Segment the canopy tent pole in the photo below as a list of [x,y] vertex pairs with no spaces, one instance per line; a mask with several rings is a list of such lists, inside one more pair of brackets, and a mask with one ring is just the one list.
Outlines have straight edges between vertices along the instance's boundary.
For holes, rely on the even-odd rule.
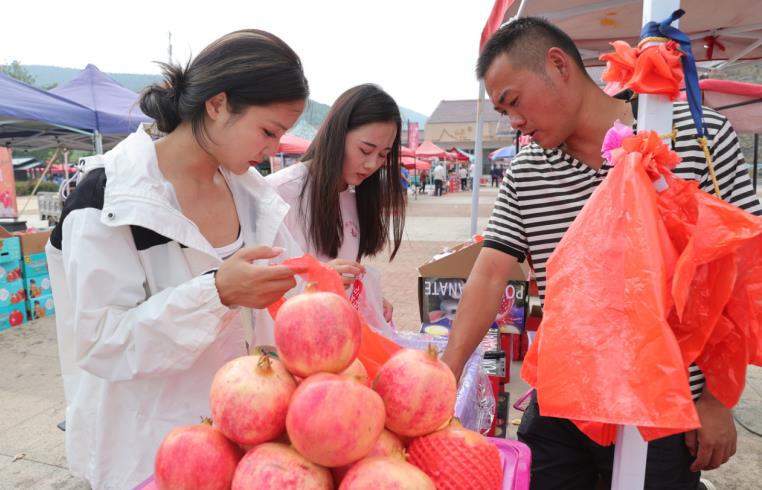
[[[642,437],[636,426],[619,426],[617,432],[611,490],[640,490],[644,488],[648,444]],[[651,130],[659,134],[670,134],[672,130],[673,104],[666,96],[642,94],[638,96],[638,114],[637,127],[638,131]],[[667,18],[676,10],[680,8],[680,0],[643,0],[643,25],[652,21],[659,22]],[[664,142],[669,142],[669,135]],[[677,21],[673,25],[677,28]]]
[[[483,128],[484,120],[483,109],[485,89],[484,79],[479,79],[479,91],[477,102],[476,126],[474,152],[474,174],[472,184],[472,198],[470,232],[472,238],[476,233],[477,227],[480,183],[482,171],[483,159]],[[483,32],[480,46],[480,50],[489,37],[497,28],[502,27],[491,23],[496,19],[502,19],[506,11],[515,0],[497,0],[494,6],[491,15]],[[527,0],[521,0],[518,7],[516,15],[507,22],[509,22],[522,16]],[[499,17],[495,17],[496,13]]]
[[472,200],[471,209],[470,236],[472,237],[476,234],[477,226],[479,203],[479,193],[483,159],[483,126],[484,120],[483,109],[485,87],[483,79],[479,79],[479,94],[477,102],[475,145],[475,154],[474,171],[472,183]]
[[63,150],[64,164],[64,181],[68,181],[69,179],[69,152],[68,148]]
[[100,131],[96,130],[93,135],[94,139],[95,153],[98,154],[103,154],[103,144],[102,135]]

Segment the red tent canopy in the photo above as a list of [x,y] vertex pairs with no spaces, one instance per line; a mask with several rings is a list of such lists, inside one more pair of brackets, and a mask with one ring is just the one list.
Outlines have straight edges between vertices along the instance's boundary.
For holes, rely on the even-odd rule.
[[428,162],[410,157],[402,157],[401,161],[404,167],[408,169],[425,170],[430,170],[431,164]]
[[310,144],[310,141],[291,134],[284,134],[280,140],[277,152],[279,153],[294,154],[301,154],[305,153]]
[[430,140],[425,140],[415,151],[415,156],[419,157],[428,158],[447,158],[447,152],[431,142]]
[[448,153],[453,155],[453,159],[457,161],[470,161],[470,159],[467,154],[462,153],[459,149],[455,148],[451,148],[448,152]]
[[703,104],[719,111],[727,117],[736,131],[740,133],[762,133],[762,85],[750,83],[726,80],[706,79],[698,82],[703,93]]
[[401,144],[401,148],[400,152],[401,156],[406,157],[414,157],[415,155],[415,151]]

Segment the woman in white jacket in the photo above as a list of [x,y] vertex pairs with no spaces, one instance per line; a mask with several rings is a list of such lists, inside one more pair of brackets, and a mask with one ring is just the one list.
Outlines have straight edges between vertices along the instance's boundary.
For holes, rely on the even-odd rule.
[[281,39],[263,31],[245,30],[231,33],[210,44],[185,68],[164,64],[165,82],[147,88],[139,105],[167,135],[155,142],[140,129],[106,154],[88,159],[83,179],[66,202],[61,221],[52,234],[47,250],[57,314],[58,339],[66,399],[66,452],[71,473],[87,480],[95,488],[131,489],[152,474],[155,453],[164,436],[175,427],[194,423],[209,414],[208,393],[214,373],[228,360],[246,354],[242,308],[263,308],[296,285],[291,269],[272,263],[300,252],[282,222],[289,208],[250,166],[276,151],[280,136],[299,118],[309,91],[299,58]]
[[[301,162],[268,176],[267,180],[290,206],[285,222],[287,227],[304,251],[331,265],[342,275],[349,295],[370,326],[381,332],[389,331],[393,307],[383,297],[378,270],[360,264],[363,258],[375,255],[386,247],[391,236],[390,260],[394,258],[401,243],[405,214],[406,194],[401,184],[400,169],[400,139],[401,119],[397,103],[377,85],[365,84],[347,90],[336,100]],[[258,344],[270,344],[269,332],[261,329],[255,333]]]

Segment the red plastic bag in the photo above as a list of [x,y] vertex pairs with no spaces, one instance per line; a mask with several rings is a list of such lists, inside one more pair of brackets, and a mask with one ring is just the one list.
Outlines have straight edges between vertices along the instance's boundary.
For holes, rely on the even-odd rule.
[[613,41],[612,45],[616,51],[603,54],[598,58],[607,62],[607,67],[602,74],[602,80],[608,82],[606,93],[613,94],[625,88],[629,88],[640,94],[655,94],[667,96],[672,100],[676,100],[680,93],[680,84],[683,79],[683,72],[680,59],[682,55],[676,43],[672,41],[643,48],[637,47],[630,47],[625,41]]
[[762,329],[759,322],[762,311],[762,265],[758,259],[762,250],[762,220],[698,189],[698,183],[684,181],[670,176],[670,188],[658,197],[661,215],[675,244],[681,252],[672,283],[672,291],[675,307],[670,316],[670,322],[687,363],[695,362],[704,372],[707,387],[711,393],[729,408],[738,402],[744,386],[747,364],[762,364]]
[[[758,258],[762,252],[762,220],[699,190],[697,184],[675,178],[669,170],[677,158],[652,132],[623,140],[623,149],[615,152],[615,166],[590,198],[548,262],[548,285],[543,322],[526,358],[522,374],[537,390],[541,414],[572,419],[583,432],[600,444],[613,444],[617,425],[637,425],[646,441],[695,428],[699,423],[688,387],[687,368],[693,361],[705,372],[706,388],[729,408],[740,398],[748,364],[762,362],[762,331],[758,320],[762,317],[762,267]],[[652,182],[664,178],[670,188],[658,194]]]
[[547,264],[548,284],[542,324],[525,360],[522,375],[535,386],[542,415],[589,422],[580,429],[603,445],[612,442],[616,431],[588,423],[631,425],[666,428],[679,431],[695,428],[700,424],[691,399],[687,373],[678,345],[665,318],[670,307],[667,280],[677,258],[665,228],[659,221],[653,185],[639,159],[630,158],[614,167],[592,195],[557,247]]
[[[317,291],[332,292],[346,299],[343,283],[338,273],[329,267],[321,263],[309,254],[304,256],[285,260],[282,264],[289,267],[307,282],[316,283]],[[399,345],[372,331],[359,313],[357,313],[361,321],[362,329],[361,345],[358,357],[368,372],[369,378],[373,379],[381,366],[396,352],[401,349]],[[282,298],[268,307],[271,316],[275,319],[278,309],[286,301]]]

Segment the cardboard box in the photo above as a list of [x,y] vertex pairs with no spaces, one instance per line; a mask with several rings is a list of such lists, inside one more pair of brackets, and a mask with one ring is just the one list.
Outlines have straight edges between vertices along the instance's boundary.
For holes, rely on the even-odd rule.
[[20,239],[1,227],[0,228],[0,263],[16,261],[21,260],[21,250]]
[[26,322],[27,318],[24,303],[1,307],[0,308],[0,331],[8,329],[12,327],[18,326]]
[[48,270],[45,252],[45,246],[49,239],[51,230],[29,233],[20,235],[20,242],[24,277],[26,278],[43,275],[48,275]]
[[23,305],[26,298],[26,292],[24,288],[24,282],[21,278],[12,282],[7,282],[0,284],[0,308],[15,305]]
[[24,278],[24,284],[26,292],[26,297],[29,299],[50,295],[52,294],[51,283],[50,279],[48,275],[39,275],[37,276]]
[[22,268],[21,261],[15,261],[11,262],[6,262],[0,263],[0,284],[12,283],[22,278]]
[[51,294],[37,298],[29,299],[27,301],[27,307],[30,319],[33,320],[55,314],[55,309],[53,297]]
[[[29,255],[23,254],[22,268],[24,277],[32,277],[44,275],[49,275],[46,256],[44,250],[43,252],[35,253]],[[23,251],[23,244],[22,249]]]
[[[418,290],[419,310],[423,326],[422,331],[435,335],[446,335],[454,319],[463,288],[482,247],[482,242],[467,242],[451,249],[448,253],[438,255],[419,267],[419,285]],[[498,314],[493,325],[504,333],[521,333],[525,325],[527,313],[528,287],[528,269],[525,263],[518,263],[509,276]]]

